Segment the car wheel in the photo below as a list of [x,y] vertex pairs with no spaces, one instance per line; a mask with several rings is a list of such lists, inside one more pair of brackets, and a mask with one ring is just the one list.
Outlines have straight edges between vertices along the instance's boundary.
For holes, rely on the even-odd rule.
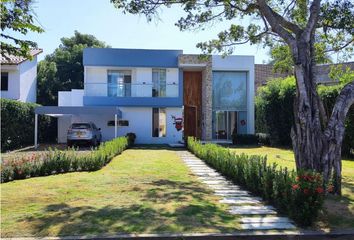
[[97,139],[95,137],[92,141],[92,144],[95,148],[97,145]]

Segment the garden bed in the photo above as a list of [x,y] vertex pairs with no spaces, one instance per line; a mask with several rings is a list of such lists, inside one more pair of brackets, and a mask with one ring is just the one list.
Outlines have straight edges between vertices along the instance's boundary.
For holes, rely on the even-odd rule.
[[[319,217],[313,226],[314,228],[327,231],[331,230],[350,229],[354,229],[354,159],[350,159],[342,158],[342,196],[333,196],[331,195],[327,196],[324,202],[324,206],[323,211],[320,212]],[[289,149],[261,146],[236,146],[228,148],[238,154],[242,154],[242,153],[250,155],[259,154],[264,156],[267,155],[268,164],[276,163],[278,168],[281,167],[286,167],[291,170],[295,168],[294,152]]]
[[1,163],[1,182],[7,182],[19,179],[23,179],[32,177],[45,176],[62,173],[78,171],[91,171],[100,169],[105,165],[115,156],[125,150],[128,145],[128,141],[126,137],[121,137],[101,144],[98,148],[93,148],[89,151],[85,153],[81,153],[78,149],[73,148],[65,150],[56,149],[52,149],[30,153],[15,154],[14,156],[8,155]]

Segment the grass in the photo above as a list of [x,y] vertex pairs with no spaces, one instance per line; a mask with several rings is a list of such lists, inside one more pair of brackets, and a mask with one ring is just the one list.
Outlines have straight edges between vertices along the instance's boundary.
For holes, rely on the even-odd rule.
[[[325,202],[325,207],[314,227],[320,229],[326,230],[339,229],[354,229],[354,160],[342,159],[342,174],[343,178],[342,191],[342,196],[328,196]],[[295,163],[293,151],[288,149],[275,148],[262,146],[263,147],[247,147],[239,146],[239,147],[230,148],[237,153],[253,154],[262,155],[267,155],[269,164],[276,163],[280,167],[286,167],[289,169],[295,169]]]
[[218,198],[192,175],[173,150],[161,149],[130,149],[115,158],[104,168],[95,172],[87,172],[71,173],[13,181],[1,185],[1,237],[14,237],[33,236],[37,237],[75,235],[110,235],[122,233],[157,233],[230,232],[237,230],[239,226],[238,218],[227,213],[227,206],[218,203]]

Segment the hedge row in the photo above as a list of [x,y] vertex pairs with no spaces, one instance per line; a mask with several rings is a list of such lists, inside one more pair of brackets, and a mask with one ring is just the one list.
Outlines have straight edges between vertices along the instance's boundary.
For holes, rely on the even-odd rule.
[[[261,133],[265,133],[269,135],[269,141],[271,146],[283,146],[290,147],[292,146],[290,134],[294,116],[293,111],[293,104],[296,91],[296,86],[294,77],[289,77],[284,79],[275,79],[268,82],[266,86],[259,88],[255,103],[256,127],[256,132]],[[324,104],[328,116],[330,116],[336,99],[347,80],[348,79],[354,79],[354,73],[349,72],[341,76],[342,83],[334,86],[318,86],[318,92]],[[346,156],[352,155],[351,151],[354,151],[354,106],[352,106],[349,111],[346,120],[346,129],[342,147],[342,154]]]
[[[0,99],[1,109],[1,152],[2,152],[32,145],[34,144],[34,109],[39,105],[32,103],[24,103],[14,100],[4,99]],[[39,133],[38,137],[39,141],[53,142],[56,140],[57,130],[57,123],[56,119],[46,116],[39,116]]]
[[43,176],[76,171],[92,171],[100,169],[104,166],[115,156],[119,154],[127,148],[128,142],[126,137],[120,137],[101,144],[98,148],[93,150],[89,153],[80,153],[73,148],[66,151],[52,150],[39,154],[33,154],[30,156],[26,156],[16,159],[6,160],[1,163],[1,182],[7,182],[18,179],[23,179],[32,177]]
[[[279,212],[286,214],[294,220],[298,224],[302,226],[309,226],[316,218],[323,205],[324,193],[322,186],[322,178],[320,174],[308,171],[297,173],[293,171],[289,171],[285,168],[277,168],[277,164],[267,165],[266,157],[254,155],[250,156],[244,154],[238,155],[223,147],[212,144],[207,144],[203,145],[198,141],[190,137],[188,140],[188,149],[193,153],[219,172],[237,184],[242,186],[256,195],[260,196],[266,201],[277,207]],[[332,191],[332,186],[327,190]]]

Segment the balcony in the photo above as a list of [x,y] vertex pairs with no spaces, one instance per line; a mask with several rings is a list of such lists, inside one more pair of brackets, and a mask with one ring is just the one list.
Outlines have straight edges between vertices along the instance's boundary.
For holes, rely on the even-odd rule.
[[101,83],[86,83],[84,90],[84,105],[93,106],[109,106],[113,105],[118,106],[140,106],[163,107],[176,107],[182,106],[183,102],[180,94],[179,84],[175,84],[177,83],[162,85],[157,85],[150,83],[123,83],[119,84]]
[[134,84],[128,83],[120,84],[98,83],[85,83],[85,91],[84,96],[94,96],[117,97],[170,97],[174,98],[179,96],[179,84],[167,84],[163,86],[156,85],[152,84]]

